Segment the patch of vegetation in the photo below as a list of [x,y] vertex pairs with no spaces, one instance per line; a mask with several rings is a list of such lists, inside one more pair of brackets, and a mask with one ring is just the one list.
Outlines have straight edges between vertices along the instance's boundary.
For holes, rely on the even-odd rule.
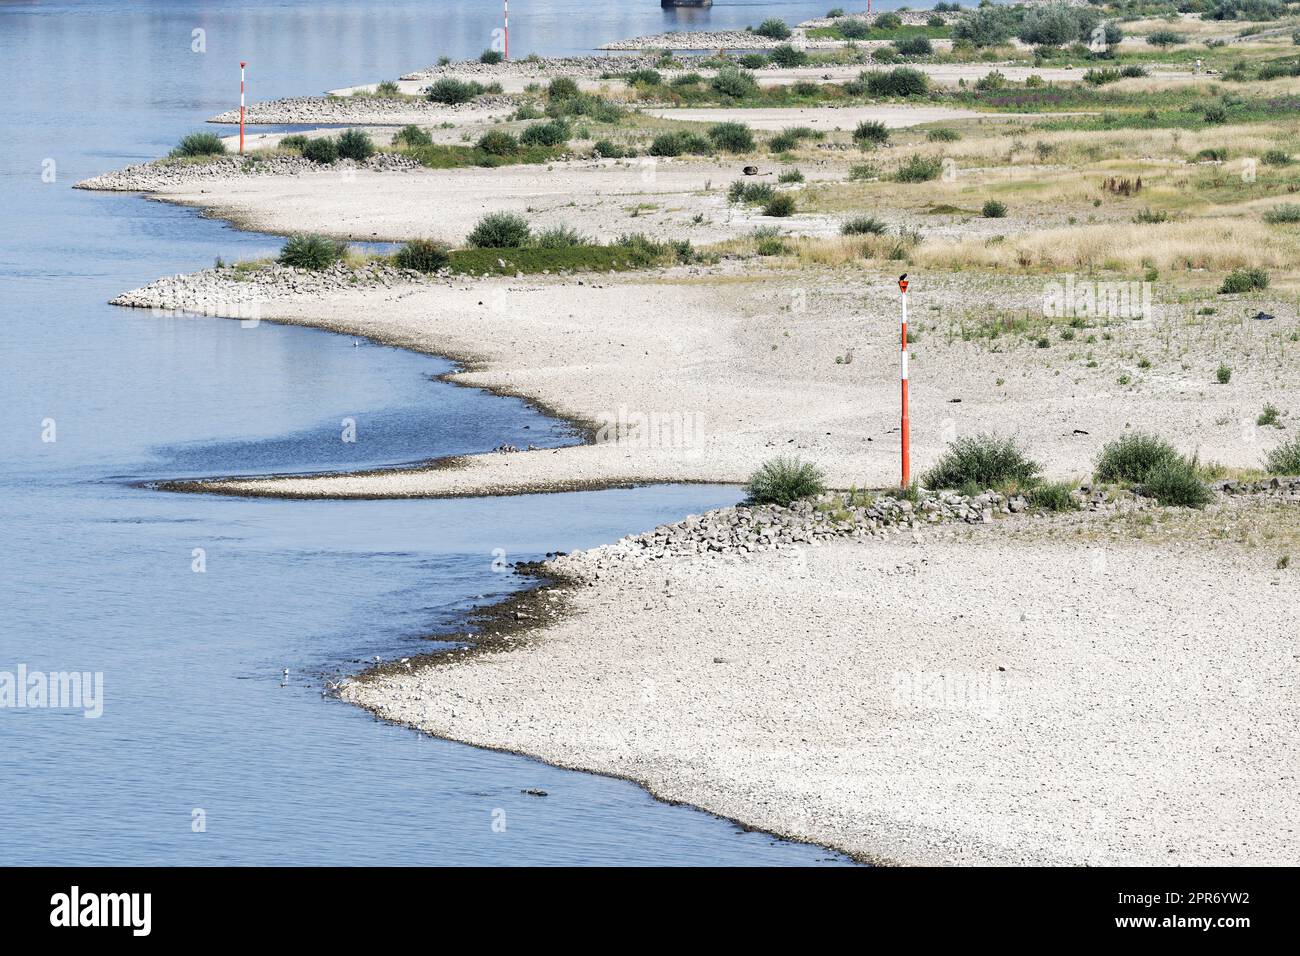
[[878,121],[867,120],[859,123],[852,135],[855,142],[863,148],[869,148],[881,145],[887,144],[889,140],[889,131],[885,124]]
[[986,489],[1013,482],[1023,485],[1033,485],[1038,479],[1041,466],[1024,455],[1012,438],[983,433],[958,439],[952,442],[936,464],[921,480],[927,488],[958,488],[970,484]]
[[1163,460],[1152,467],[1140,482],[1147,495],[1153,497],[1162,505],[1202,508],[1213,500],[1214,496],[1201,479],[1195,459],[1178,458]]
[[499,51],[492,49],[486,49],[479,55],[479,62],[484,64],[493,65],[503,62],[503,54]]
[[867,92],[873,96],[884,96],[907,97],[925,95],[929,89],[928,77],[922,72],[911,67],[899,67],[886,71],[870,71],[862,74],[860,80],[866,84]]
[[884,235],[887,231],[887,224],[873,216],[863,215],[851,218],[841,224],[841,234],[846,236],[857,235]]
[[519,142],[513,135],[501,130],[490,130],[482,135],[475,146],[480,150],[494,156],[509,156],[517,152],[519,148]]
[[746,487],[749,499],[756,504],[773,504],[787,507],[794,501],[819,495],[825,492],[824,475],[819,467],[796,457],[780,456],[763,463],[751,476]]
[[648,150],[650,155],[664,157],[674,157],[686,154],[708,155],[713,150],[709,140],[696,134],[682,131],[669,131],[658,135],[653,140]]
[[185,136],[169,155],[174,158],[208,156],[225,155],[227,151],[220,137],[210,132],[195,132]]
[[925,157],[914,154],[895,172],[894,179],[899,182],[906,183],[914,183],[931,181],[939,178],[942,170],[942,160],[936,157]]
[[1258,427],[1276,426],[1280,427],[1280,412],[1272,403],[1267,403],[1257,418],[1256,423]]
[[339,158],[338,145],[335,139],[328,137],[316,137],[308,140],[301,150],[302,155],[313,162],[327,165],[333,163]]
[[927,131],[927,140],[931,142],[949,142],[961,140],[961,133],[955,129],[944,127],[939,127]]
[[1265,458],[1265,467],[1270,474],[1291,476],[1300,475],[1300,435],[1296,435],[1269,451]]
[[1221,385],[1226,385],[1230,383],[1233,372],[1232,368],[1225,364],[1221,363],[1216,370],[1215,375],[1216,382]]
[[759,86],[752,73],[734,66],[724,66],[717,73],[710,82],[711,89],[723,98],[735,100],[739,100],[754,96],[759,92]]
[[337,143],[338,158],[351,159],[358,162],[362,162],[374,155],[377,150],[370,136],[364,131],[353,129],[348,129],[338,136]]
[[553,273],[562,271],[579,272],[590,271],[594,272],[625,271],[646,267],[655,263],[646,261],[630,248],[616,245],[546,247],[528,246],[517,248],[472,248],[452,251],[449,255],[449,268],[454,272],[467,275],[503,275]]
[[778,177],[778,183],[787,184],[804,182],[805,178],[804,174],[798,168],[791,168],[782,170]]
[[775,189],[771,184],[762,182],[748,182],[744,180],[737,180],[732,183],[728,190],[728,202],[737,203],[743,202],[756,204],[765,203],[775,194]]
[[724,122],[712,126],[708,131],[708,136],[714,147],[722,151],[736,153],[747,152],[753,150],[755,146],[753,135],[749,127],[742,123],[734,122]]
[[427,88],[426,96],[429,101],[450,105],[454,105],[466,103],[482,93],[484,89],[478,84],[449,77],[445,77],[436,81]]
[[548,122],[531,124],[523,130],[520,136],[520,144],[530,146],[555,147],[562,145],[567,142],[571,134],[570,124],[561,119],[555,119]]
[[759,35],[770,39],[781,40],[788,39],[792,34],[791,28],[782,20],[778,18],[768,18],[752,31]]
[[1166,29],[1162,29],[1153,32],[1147,36],[1146,41],[1149,45],[1164,47],[1176,45],[1183,43],[1185,39],[1183,35],[1174,31]]
[[767,57],[773,64],[785,68],[792,68],[802,66],[809,62],[809,57],[807,53],[788,44],[782,44],[768,51]]
[[1040,482],[1029,488],[1027,496],[1032,506],[1041,510],[1053,512],[1066,512],[1078,510],[1082,507],[1073,494],[1074,486],[1068,482]]
[[522,247],[528,244],[531,237],[531,230],[527,220],[518,214],[499,212],[487,214],[481,218],[467,237],[467,241],[471,247],[497,249]]
[[1275,206],[1266,211],[1263,217],[1265,222],[1271,224],[1289,224],[1300,223],[1300,204],[1287,203]]
[[1266,289],[1270,282],[1268,272],[1260,268],[1238,268],[1229,273],[1224,279],[1218,291],[1222,294],[1239,294]]
[[1180,455],[1170,443],[1153,434],[1140,431],[1133,431],[1103,445],[1096,462],[1094,472],[1096,479],[1103,482],[1141,482],[1154,467],[1166,461],[1180,459]]
[[982,207],[982,215],[986,218],[1002,218],[1006,216],[1007,212],[1007,206],[1003,203],[994,199],[990,199],[985,201]]
[[408,125],[399,130],[393,137],[393,143],[400,146],[415,147],[432,145],[432,137],[427,131],[415,125]]
[[282,247],[277,260],[280,264],[292,267],[311,270],[322,270],[342,259],[347,251],[347,244],[315,234],[298,234],[289,238]]
[[398,267],[426,273],[434,273],[446,267],[449,262],[450,250],[446,243],[432,240],[417,239],[410,241],[394,255],[394,262]]
[[794,196],[789,193],[776,193],[768,199],[763,208],[763,214],[767,216],[782,218],[792,215],[796,210],[796,202]]

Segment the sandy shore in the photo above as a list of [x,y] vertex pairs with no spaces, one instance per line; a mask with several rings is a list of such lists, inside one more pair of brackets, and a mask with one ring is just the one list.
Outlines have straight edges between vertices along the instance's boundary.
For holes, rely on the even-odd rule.
[[[383,717],[445,737],[638,780],[661,798],[690,803],[765,830],[843,849],[861,858],[906,864],[1287,865],[1300,853],[1300,812],[1295,805],[1298,684],[1294,640],[1300,620],[1289,571],[1276,571],[1277,547],[1251,548],[1210,539],[1208,528],[1237,525],[1230,510],[1145,541],[1134,526],[1076,518],[1081,534],[1036,529],[1037,520],[945,537],[937,532],[750,556],[678,558],[615,570],[540,594],[530,616],[548,617],[547,607],[567,607],[556,624],[514,635],[508,650],[352,684],[344,696]],[[1258,524],[1293,537],[1299,514],[1290,503]]]

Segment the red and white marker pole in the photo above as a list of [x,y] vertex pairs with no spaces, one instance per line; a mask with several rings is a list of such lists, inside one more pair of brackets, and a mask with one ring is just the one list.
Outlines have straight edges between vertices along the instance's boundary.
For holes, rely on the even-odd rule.
[[504,10],[504,59],[509,60],[509,27],[508,0],[503,0]]
[[239,154],[244,153],[245,129],[245,72],[246,62],[242,61],[240,63],[241,74],[240,111],[240,131]]
[[907,293],[909,284],[905,273],[898,282],[901,293],[902,307],[901,336],[901,486],[905,488],[910,484],[910,430],[908,385],[909,373],[907,345],[908,341],[907,326]]

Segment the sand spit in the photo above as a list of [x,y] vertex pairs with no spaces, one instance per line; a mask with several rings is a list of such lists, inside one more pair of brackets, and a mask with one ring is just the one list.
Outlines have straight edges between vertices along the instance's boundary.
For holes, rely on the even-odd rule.
[[[1277,553],[1212,539],[1208,529],[1239,522],[1226,504],[1157,540],[1144,540],[1123,517],[1012,521],[955,532],[932,529],[734,557],[712,553],[655,560],[615,559],[618,546],[554,561],[565,582],[540,593],[522,621],[555,621],[502,641],[508,652],[458,656],[409,673],[386,673],[351,683],[343,696],[382,717],[444,737],[639,781],[661,798],[689,803],[768,831],[845,850],[863,859],[908,864],[1285,865],[1300,852],[1294,731],[1300,712],[1294,639],[1300,620],[1288,571],[1276,570]],[[1260,524],[1294,536],[1299,513],[1292,501],[1263,516]]]
[[[886,486],[896,478],[898,457],[896,305],[892,277],[826,272],[748,274],[746,260],[728,260],[715,267],[681,267],[649,274],[574,275],[353,284],[259,296],[261,318],[320,327],[458,359],[467,366],[453,381],[528,398],[597,434],[604,428],[604,441],[570,448],[470,456],[437,466],[362,474],[220,480],[205,489],[242,494],[317,497],[457,496],[573,489],[662,480],[742,482],[761,461],[778,454],[796,454],[821,464],[835,487]],[[1289,433],[1285,430],[1243,428],[1267,401],[1284,408],[1300,406],[1300,373],[1290,368],[1240,368],[1229,388],[1212,384],[1221,335],[1239,335],[1240,320],[1230,311],[1193,328],[1179,309],[1113,326],[1110,340],[1092,345],[1095,366],[1076,362],[1063,377],[1058,355],[1027,340],[965,339],[958,331],[964,316],[994,300],[1011,310],[1041,310],[1040,281],[968,274],[917,277],[912,302],[924,331],[911,349],[912,449],[917,472],[931,464],[952,437],[982,431],[1012,433],[1054,478],[1084,476],[1101,444],[1135,426],[1170,436],[1186,451],[1228,466],[1258,467],[1264,453]],[[134,305],[221,311],[248,283],[206,272],[204,281],[164,280],[130,294]],[[1116,384],[1131,353],[1168,336],[1181,362],[1133,386]],[[1294,309],[1281,304],[1269,334],[1285,336],[1300,327]],[[248,317],[243,298],[231,315]]]

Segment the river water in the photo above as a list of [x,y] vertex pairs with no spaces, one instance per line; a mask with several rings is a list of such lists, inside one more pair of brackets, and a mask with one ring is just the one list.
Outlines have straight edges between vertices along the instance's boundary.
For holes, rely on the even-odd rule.
[[[494,569],[494,552],[515,561],[599,543],[738,498],[735,488],[698,486],[453,501],[302,502],[173,495],[139,487],[158,477],[365,468],[514,444],[558,445],[575,440],[565,427],[519,402],[436,381],[449,363],[307,329],[113,309],[105,300],[159,276],[272,252],[279,242],[132,195],[99,195],[69,189],[76,180],[160,154],[237,98],[237,60],[250,60],[253,99],[302,94],[387,77],[488,46],[497,4],[422,0],[370,2],[102,0],[90,3],[0,3],[0,58],[8,75],[8,134],[0,182],[0,273],[4,308],[0,326],[0,673],[79,671],[103,675],[102,716],[40,707],[0,708],[0,864],[842,864],[830,853],[752,833],[698,811],[661,804],[633,785],[417,735],[320,695],[324,677],[430,648],[427,637],[523,583]],[[707,13],[668,14],[653,0],[596,5],[568,0],[518,0],[512,11],[512,54],[583,52],[610,38],[685,26],[738,26],[778,14],[792,21],[821,12],[823,4],[719,4]],[[356,442],[342,441],[344,419],[356,422]]]

